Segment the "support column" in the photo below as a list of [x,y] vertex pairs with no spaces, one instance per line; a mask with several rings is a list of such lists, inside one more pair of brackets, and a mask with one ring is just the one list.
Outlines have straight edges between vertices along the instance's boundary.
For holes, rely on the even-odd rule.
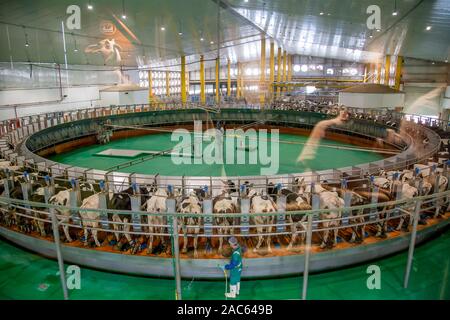
[[[288,64],[287,77],[287,81],[290,82],[292,81],[292,61],[293,57],[292,55],[288,55]],[[288,93],[289,92],[291,91],[291,87],[288,86],[287,89]]]
[[[281,60],[282,52],[281,47],[278,47],[277,56],[277,81],[278,83],[281,82],[281,74],[282,76],[281,69]],[[280,95],[281,86],[280,88],[280,86],[277,86],[277,97],[281,96]]]
[[374,64],[370,64],[370,75],[371,81],[369,82],[374,83],[376,83],[375,70],[376,72],[376,65]]
[[245,94],[244,81],[244,64],[241,63],[240,75],[241,85],[241,95],[244,99],[245,98]]
[[166,96],[169,97],[170,95],[170,72],[168,71],[166,71]]
[[204,57],[202,54],[200,57],[200,98],[201,104],[206,104],[205,85],[205,76],[204,61]]
[[399,91],[401,78],[402,73],[403,57],[404,56],[397,56],[397,61],[395,75],[395,89]]
[[220,78],[220,65],[219,58],[216,58],[215,76],[216,92],[216,103],[219,103],[220,95],[219,91],[220,81],[219,76]]
[[390,73],[390,55],[386,55],[385,62],[385,69],[384,67],[385,72],[384,77],[384,85],[389,85]]
[[376,80],[377,84],[380,84],[381,78],[381,63],[378,63],[377,70],[377,76]]
[[274,64],[275,60],[274,53],[274,42],[271,42],[270,45],[270,65],[269,84],[269,90],[271,99],[273,99],[274,94],[273,83],[275,78],[274,77]]
[[240,81],[241,75],[241,69],[240,64],[241,63],[237,62],[237,88],[236,95],[238,99],[240,99],[242,95],[241,92],[241,85]]
[[231,95],[231,71],[230,73],[231,65],[230,67],[231,63],[229,57],[227,60],[227,97],[230,97]]
[[366,83],[368,78],[368,65],[366,64],[364,68],[364,75],[363,82]]
[[261,46],[260,67],[260,89],[259,87],[260,95],[260,101],[261,107],[264,105],[265,101],[265,95],[266,91],[265,87],[266,59],[266,54],[265,56],[266,50],[266,42],[265,35],[261,34]]
[[186,85],[186,69],[185,56],[182,56],[181,59],[181,100],[182,104],[185,104],[187,102]]
[[[284,50],[283,55],[283,68],[282,81],[285,83],[287,80],[287,52],[288,51]],[[282,91],[286,91],[287,90],[286,86],[283,86],[282,89]]]
[[154,102],[153,99],[152,77],[152,73],[151,70],[148,70],[148,84],[149,82],[148,91],[148,98],[149,104],[152,104]]

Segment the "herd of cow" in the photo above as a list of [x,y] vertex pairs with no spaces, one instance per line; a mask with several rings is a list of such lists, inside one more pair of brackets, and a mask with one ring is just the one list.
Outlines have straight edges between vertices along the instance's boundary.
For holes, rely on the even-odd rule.
[[[81,182],[77,184],[55,177],[51,195],[48,199],[48,203],[57,206],[58,219],[62,222],[62,235],[67,242],[72,242],[74,234],[84,243],[99,246],[111,244],[118,250],[129,251],[134,254],[146,249],[148,253],[158,254],[168,249],[169,229],[165,217],[156,215],[143,215],[140,221],[148,235],[131,233],[133,226],[130,214],[108,213],[108,223],[112,224],[112,232],[104,232],[103,243],[99,242],[99,229],[103,228],[99,211],[88,209],[102,209],[100,194],[104,194],[108,208],[122,211],[131,210],[131,196],[139,193],[141,209],[149,213],[167,212],[167,198],[176,198],[176,212],[188,215],[177,218],[179,230],[183,235],[182,253],[187,253],[189,239],[193,239],[194,258],[198,256],[198,239],[203,235],[204,221],[202,217],[204,200],[211,196],[213,214],[222,214],[214,219],[219,240],[218,252],[223,253],[223,238],[234,233],[242,221],[235,217],[226,217],[226,214],[241,212],[241,198],[249,199],[250,228],[256,231],[256,243],[253,251],[258,252],[265,241],[267,252],[271,252],[272,239],[276,233],[278,205],[278,198],[285,197],[285,212],[300,211],[299,213],[285,215],[285,224],[290,234],[289,243],[285,249],[291,250],[299,237],[303,243],[306,232],[306,216],[301,211],[313,209],[313,194],[317,200],[318,209],[328,209],[319,214],[323,231],[319,232],[321,248],[331,248],[336,245],[342,221],[342,210],[345,204],[344,198],[350,196],[351,206],[373,203],[374,199],[380,204],[377,214],[378,218],[373,224],[375,237],[386,237],[388,230],[388,214],[391,207],[382,204],[399,199],[412,199],[418,196],[447,190],[448,181],[441,168],[432,168],[427,165],[416,164],[412,170],[393,171],[387,172],[381,171],[378,175],[357,180],[349,180],[344,186],[340,183],[306,183],[305,179],[296,178],[293,184],[288,188],[280,184],[269,183],[266,187],[257,187],[247,181],[240,186],[229,180],[223,182],[223,187],[209,194],[204,188],[192,189],[186,194],[175,188],[158,188],[155,184],[134,186],[119,192],[105,191],[102,184]],[[29,233],[36,231],[45,236],[51,232],[51,223],[48,213],[40,207],[12,206],[1,202],[1,223],[9,227],[16,226],[19,230]],[[45,203],[46,196],[45,187],[49,185],[49,179],[39,172],[33,172],[28,168],[22,175],[10,177],[8,190],[10,198],[22,200],[26,199],[35,203]],[[364,210],[351,210],[349,218],[352,226],[349,242],[362,242],[367,234],[367,216],[362,216]],[[1,178],[0,193],[5,196],[5,179],[9,172],[22,170],[8,161],[0,160]],[[71,192],[75,187],[79,192],[81,203],[77,218],[81,224],[79,229],[72,226],[76,221],[71,208]],[[397,230],[408,228],[409,222],[403,216],[395,221]],[[447,210],[448,202],[444,198],[439,205],[442,210],[431,213],[435,216]],[[24,197],[22,184],[29,181],[28,197]],[[414,210],[414,204],[403,209],[410,211]],[[422,215],[420,223],[426,223],[426,216]],[[274,215],[257,215],[260,213],[274,213]],[[207,238],[207,244],[211,246],[211,238]],[[93,243],[89,234],[90,230],[92,234]],[[84,228],[82,237],[80,228]]]
[[[339,111],[342,107],[337,104],[329,102],[319,102],[311,100],[295,100],[291,101],[279,101],[273,104],[271,108],[278,110],[302,111],[320,113],[331,115],[338,115]],[[396,129],[399,125],[399,121],[393,113],[389,112],[376,114],[376,113],[373,114],[365,112],[358,112],[353,109],[346,108],[349,112],[351,118],[372,121],[376,123],[381,123]]]

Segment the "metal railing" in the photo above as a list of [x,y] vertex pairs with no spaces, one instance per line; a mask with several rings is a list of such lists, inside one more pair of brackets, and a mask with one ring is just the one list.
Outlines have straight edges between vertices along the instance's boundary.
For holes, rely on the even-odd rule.
[[[145,184],[156,183],[161,186],[172,185],[177,188],[190,189],[208,186],[211,191],[220,188],[221,182],[219,178],[213,177],[164,177],[157,175],[127,174],[116,172],[109,172],[88,168],[83,168],[55,163],[35,155],[30,159],[25,158],[26,154],[20,154],[9,148],[6,141],[0,141],[0,150],[3,156],[24,167],[29,167],[34,170],[50,172],[54,176],[64,176],[69,180],[73,178],[92,182],[104,180],[115,190],[128,187],[133,183]],[[309,181],[341,180],[346,176],[362,178],[366,173],[375,173],[382,169],[389,170],[402,169],[415,163],[425,161],[439,150],[439,137],[433,132],[427,131],[420,126],[410,123],[411,126],[423,131],[432,138],[432,143],[419,154],[399,155],[394,158],[390,158],[373,165],[349,167],[319,172],[269,176],[256,176],[228,177],[238,186],[244,181],[251,181],[255,186],[264,187],[269,183],[282,183],[291,187],[295,178],[304,178]],[[62,113],[59,118],[54,118],[49,122],[47,115],[44,115],[45,123],[37,122],[28,123],[26,120],[21,127],[8,134],[10,138],[12,134],[17,137],[12,139],[17,144],[24,140],[29,134],[45,129],[47,125],[54,125],[86,118],[91,118],[119,113],[122,108],[128,113],[148,110],[152,105],[136,105],[130,106],[98,109],[78,110],[75,119],[70,112]],[[405,134],[402,138],[411,146],[413,142],[412,138]]]

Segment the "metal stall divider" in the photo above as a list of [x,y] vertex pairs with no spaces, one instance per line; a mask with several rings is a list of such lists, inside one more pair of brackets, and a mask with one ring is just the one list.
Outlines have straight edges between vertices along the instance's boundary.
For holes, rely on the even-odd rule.
[[[81,203],[81,195],[79,187],[79,181],[74,178],[70,180],[72,188],[69,192],[69,199],[70,207],[75,208],[80,207]],[[78,211],[76,209],[72,209],[71,211],[71,215],[73,223],[77,225],[81,226],[81,219],[80,219]]]
[[[28,202],[31,195],[31,184],[29,175],[27,171],[24,171],[23,174],[24,182],[20,182],[22,192],[23,196],[23,200],[26,202]],[[29,215],[31,215],[31,211],[30,210],[31,208],[29,204],[24,204],[24,207],[28,209],[26,209],[26,214]]]
[[212,215],[213,211],[213,207],[212,200],[209,196],[208,198],[203,200],[203,214],[208,215],[204,217],[204,235],[206,235],[207,239],[206,249],[205,249],[207,253],[212,252],[211,237],[212,233],[213,235],[213,227],[212,229],[213,220]]
[[[140,193],[140,189],[138,184],[134,182],[132,182],[133,195],[130,195],[131,209],[133,212],[137,212],[141,211],[141,202],[142,196]],[[141,230],[141,215],[136,213],[133,213],[132,217],[133,229],[135,231],[140,232]]]
[[241,227],[240,234],[248,235],[249,231],[249,221],[250,205],[250,200],[245,194],[245,185],[241,185],[240,188],[241,192],[240,205],[241,211],[242,217],[241,215],[240,223]]
[[278,195],[277,200],[277,211],[278,211],[276,223],[277,223],[277,227],[276,228],[277,232],[284,232],[286,228],[285,224],[286,222],[286,218],[285,214],[286,210],[286,200],[287,200],[285,195],[281,195],[281,192],[282,186],[280,182],[279,184],[277,184]]
[[[346,179],[342,179],[342,187],[345,191],[344,192],[344,207],[350,207],[351,205],[352,193],[348,191],[347,186],[347,181]],[[349,218],[352,214],[352,210],[350,209],[348,210],[344,210],[342,214],[342,225],[348,225],[349,223]]]
[[103,229],[109,229],[109,225],[107,209],[107,200],[106,196],[108,191],[106,187],[105,183],[102,179],[99,184],[100,190],[101,190],[99,194],[98,192],[99,202],[99,209],[101,209],[100,217],[101,223]]

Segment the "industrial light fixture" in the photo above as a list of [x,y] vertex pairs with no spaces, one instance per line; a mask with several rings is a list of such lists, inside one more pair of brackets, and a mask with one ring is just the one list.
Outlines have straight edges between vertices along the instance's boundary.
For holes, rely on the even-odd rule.
[[127,17],[125,13],[125,2],[126,1],[122,0],[122,19],[126,19]]
[[25,38],[25,47],[29,47],[28,36],[26,32],[25,26],[23,27]]
[[427,26],[426,29],[427,31],[431,30],[432,27],[431,26]]
[[77,43],[76,44],[76,39],[73,33],[72,32],[72,36],[74,41],[74,50],[72,51],[77,52],[78,52]]
[[396,4],[396,0],[394,0],[394,11],[392,13],[393,16],[397,16],[398,12],[397,11]]
[[91,1],[88,1],[88,5],[87,6],[88,10],[93,10],[93,4],[92,6]]

